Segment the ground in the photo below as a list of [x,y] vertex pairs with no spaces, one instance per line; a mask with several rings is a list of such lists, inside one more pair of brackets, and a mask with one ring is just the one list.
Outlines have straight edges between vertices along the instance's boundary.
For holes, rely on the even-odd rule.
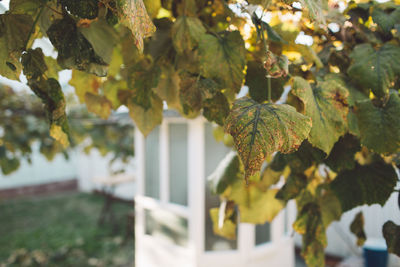
[[128,237],[126,244],[123,242],[126,235],[127,220],[126,214],[134,209],[131,205],[120,203],[114,204],[114,210],[116,214],[116,228],[106,222],[102,226],[98,226],[97,222],[103,202],[102,196],[82,193],[69,193],[55,196],[39,197],[34,198],[4,201],[0,202],[0,266],[23,266],[24,262],[28,266],[132,266],[134,259],[134,247],[133,236]]

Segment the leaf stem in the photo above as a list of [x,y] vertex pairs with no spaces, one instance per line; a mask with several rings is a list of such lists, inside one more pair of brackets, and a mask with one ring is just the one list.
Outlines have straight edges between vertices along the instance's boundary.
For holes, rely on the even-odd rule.
[[[265,38],[264,31],[264,27],[262,23],[261,24],[261,36],[263,43],[266,55],[267,53],[268,55],[268,45]],[[271,103],[271,78],[268,73],[267,78],[267,86],[268,102]]]
[[37,23],[39,19],[44,8],[44,6],[42,6],[39,11],[38,15],[36,16],[35,21],[34,21],[27,38],[26,42],[24,46],[26,48],[24,49],[26,52],[28,44],[32,34],[33,34],[34,31]]

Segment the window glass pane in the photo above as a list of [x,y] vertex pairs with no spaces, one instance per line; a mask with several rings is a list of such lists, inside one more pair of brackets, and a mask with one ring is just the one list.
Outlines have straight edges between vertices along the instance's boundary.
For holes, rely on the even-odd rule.
[[160,186],[159,171],[159,132],[160,128],[157,127],[149,134],[145,140],[145,195],[154,198],[159,199]]
[[205,184],[206,188],[205,205],[205,216],[206,220],[205,239],[205,247],[206,251],[222,250],[226,250],[237,249],[237,244],[236,240],[228,240],[222,237],[215,235],[213,231],[213,224],[209,212],[210,208],[219,207],[220,203],[219,196],[211,194],[206,178],[215,170],[219,163],[231,149],[225,146],[222,142],[218,142],[214,139],[213,132],[213,127],[211,123],[206,123],[205,128]]
[[145,209],[145,233],[159,239],[181,246],[187,246],[188,240],[188,222],[186,218],[177,215],[169,211],[165,210],[158,210],[154,211]]
[[268,222],[262,225],[256,225],[256,233],[255,244],[258,245],[266,243],[271,241],[270,223]]
[[188,127],[186,123],[170,123],[169,126],[169,179],[170,181],[169,186],[170,198],[170,202],[186,206],[188,202],[187,192],[188,184],[188,143],[187,129]]

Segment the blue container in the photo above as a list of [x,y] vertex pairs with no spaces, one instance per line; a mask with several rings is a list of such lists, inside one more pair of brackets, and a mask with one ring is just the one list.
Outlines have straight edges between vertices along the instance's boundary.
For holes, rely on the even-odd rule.
[[365,243],[363,247],[363,253],[364,257],[365,267],[387,267],[388,259],[388,253],[385,241],[382,239],[368,239]]

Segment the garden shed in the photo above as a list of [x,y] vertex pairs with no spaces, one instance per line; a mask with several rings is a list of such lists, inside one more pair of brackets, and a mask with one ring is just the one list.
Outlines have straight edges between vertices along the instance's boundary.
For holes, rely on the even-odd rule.
[[205,178],[211,174],[230,149],[214,139],[213,132],[213,125],[201,117],[192,120],[188,120],[171,111],[165,111],[162,124],[151,132],[146,138],[135,127],[135,154],[137,166],[137,193],[135,199],[136,206],[135,237],[135,259],[137,267],[150,267],[169,266],[180,267],[227,266],[231,267],[284,266],[289,267],[294,266],[294,245],[291,236],[291,225],[293,212],[282,211],[272,222],[261,225],[238,223],[237,240],[228,240],[214,234],[209,209],[219,206],[219,197],[211,194]]

